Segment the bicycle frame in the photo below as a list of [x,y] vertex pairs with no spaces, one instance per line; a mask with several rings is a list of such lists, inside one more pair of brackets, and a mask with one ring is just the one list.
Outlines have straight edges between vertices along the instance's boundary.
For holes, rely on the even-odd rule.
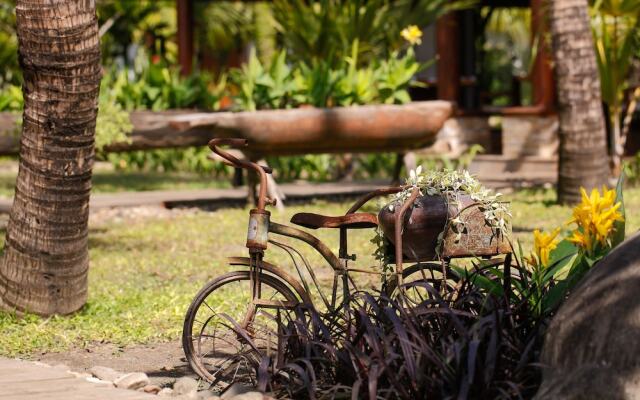
[[[337,309],[336,305],[338,290],[338,281],[342,282],[343,305],[347,307],[349,298],[349,280],[355,286],[348,272],[374,273],[378,272],[347,268],[349,261],[355,261],[355,255],[348,255],[347,233],[348,228],[339,228],[340,240],[339,253],[337,255],[317,237],[301,229],[294,227],[274,222],[262,220],[264,213],[259,213],[255,210],[251,210],[252,219],[259,215],[261,216],[249,224],[249,231],[261,224],[268,224],[268,233],[287,237],[304,242],[317,251],[334,271],[334,276],[330,301],[326,299],[316,280],[313,271],[304,257],[293,247],[268,239],[269,242],[285,250],[292,259],[301,280],[295,278],[279,267],[265,263],[262,259],[267,246],[256,245],[253,234],[247,244],[254,257],[250,258],[256,261],[249,266],[257,272],[262,268],[281,279],[295,290],[307,306],[314,306],[309,291],[309,287],[300,268],[295,261],[295,255],[301,258],[307,269],[326,307],[330,310]],[[355,213],[370,200],[376,197],[396,193],[404,189],[402,187],[390,187],[376,190],[368,193],[356,201],[346,214]],[[256,231],[260,231],[264,228],[258,227]],[[255,257],[258,253],[260,257]]]
[[[295,261],[294,252],[302,259],[328,309],[335,309],[337,296],[337,286],[340,277],[343,285],[343,299],[346,307],[349,297],[349,276],[348,261],[355,261],[355,255],[349,255],[347,247],[347,228],[341,227],[339,232],[340,236],[339,254],[337,256],[318,238],[300,229],[270,221],[270,213],[265,208],[267,204],[276,204],[272,199],[267,198],[267,183],[266,174],[271,173],[271,169],[249,161],[241,160],[222,150],[217,146],[226,145],[237,147],[247,146],[247,141],[243,139],[226,139],[218,138],[210,141],[209,146],[214,152],[223,158],[228,165],[239,167],[255,171],[260,177],[259,191],[256,208],[251,210],[246,245],[249,250],[248,266],[252,272],[251,279],[253,306],[276,307],[285,307],[290,306],[277,301],[272,301],[260,299],[261,291],[259,277],[263,269],[276,276],[294,289],[306,305],[313,306],[309,292],[309,287],[300,269]],[[280,235],[302,241],[308,244],[318,252],[334,270],[334,276],[331,301],[327,301],[315,278],[314,274],[305,258],[293,247],[269,239],[269,233]],[[287,251],[291,257],[300,277],[301,283],[280,268],[263,261],[265,251],[269,242]],[[347,211],[346,216],[356,212],[369,201],[375,197],[401,192],[406,186],[399,186],[379,189],[371,192],[362,197]],[[246,265],[247,259],[237,258],[231,258],[237,263]],[[354,272],[369,272],[361,270],[350,270]]]

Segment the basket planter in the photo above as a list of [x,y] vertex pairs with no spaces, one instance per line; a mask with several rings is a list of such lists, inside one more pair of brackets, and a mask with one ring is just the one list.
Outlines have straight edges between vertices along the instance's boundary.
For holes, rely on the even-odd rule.
[[[439,233],[444,232],[440,257],[445,258],[474,257],[472,256],[487,257],[511,252],[511,247],[507,238],[510,236],[511,226],[507,225],[507,234],[496,234],[491,226],[486,223],[482,209],[482,205],[477,203],[466,195],[461,195],[459,199],[461,208],[452,203],[448,204],[443,196],[430,196],[426,195],[417,198],[412,209],[407,212],[404,217],[402,240],[403,258],[409,262],[437,260],[438,256],[437,251]],[[396,216],[401,204],[395,204],[392,212],[388,207],[384,207],[379,213],[378,217],[380,226],[386,238],[395,246],[395,234]],[[465,228],[458,239],[456,233],[448,223],[457,216],[464,222]]]

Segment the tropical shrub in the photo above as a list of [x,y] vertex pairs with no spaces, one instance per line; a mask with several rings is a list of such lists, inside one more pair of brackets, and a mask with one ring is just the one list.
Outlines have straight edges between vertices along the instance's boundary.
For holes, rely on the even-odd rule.
[[15,0],[5,0],[0,5],[0,67],[0,88],[6,84],[19,84],[21,80],[21,71],[18,64],[17,44],[17,36],[15,30],[15,14],[14,10],[15,4]]
[[22,110],[23,106],[23,100],[22,87],[10,84],[8,84],[1,88],[0,89],[0,112],[9,111],[18,111]]
[[[615,173],[619,172],[629,127],[623,127],[622,118],[627,114],[630,121],[630,115],[635,111],[635,107],[624,110],[624,105],[629,87],[630,69],[633,58],[638,56],[640,48],[640,32],[638,28],[640,12],[640,2],[633,0],[607,0],[594,2],[591,8],[591,22],[596,50],[596,57],[600,78],[602,100],[607,105],[610,126],[611,150]],[[640,93],[632,91],[632,97],[637,97]]]
[[214,109],[219,103],[222,96],[222,91],[226,86],[226,75],[221,75],[218,82],[212,82],[211,77],[205,74],[196,74],[186,77],[182,77],[177,68],[168,67],[167,61],[158,56],[154,56],[149,59],[145,56],[139,58],[134,70],[110,71],[103,80],[103,86],[107,86],[115,99],[124,109],[129,111],[143,109],[159,111],[167,109],[188,108]]
[[357,40],[352,43],[350,55],[344,58],[338,67],[332,67],[327,61],[317,61],[290,65],[286,58],[286,51],[278,52],[268,66],[264,66],[257,56],[255,51],[251,52],[247,63],[240,68],[230,70],[230,81],[236,88],[237,93],[233,96],[235,110],[277,109],[298,107],[302,105],[311,105],[319,107],[346,106],[361,104],[375,104],[379,103],[400,104],[410,102],[409,87],[414,84],[414,75],[427,65],[416,61],[413,46],[419,42],[422,32],[416,27],[411,25],[412,35],[404,35],[408,45],[402,54],[398,51],[392,53],[390,58],[377,61],[365,66],[361,66],[358,58],[360,45]]
[[344,59],[352,55],[352,44],[359,42],[357,53],[358,67],[369,65],[378,59],[388,58],[392,52],[402,47],[402,40],[397,34],[408,25],[428,26],[440,16],[454,10],[469,6],[473,2],[467,1],[425,0],[383,0],[361,1],[337,0],[278,0],[273,2],[273,13],[279,38],[293,61],[313,63],[325,61],[333,68],[338,68]]

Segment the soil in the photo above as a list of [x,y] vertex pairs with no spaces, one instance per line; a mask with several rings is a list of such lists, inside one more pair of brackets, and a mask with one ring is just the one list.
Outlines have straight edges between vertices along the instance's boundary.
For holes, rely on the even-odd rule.
[[102,366],[109,367],[121,372],[144,372],[149,376],[151,383],[162,387],[169,386],[179,377],[187,376],[198,379],[186,362],[180,341],[121,347],[111,344],[97,343],[82,349],[76,349],[59,353],[48,353],[33,357],[33,359],[51,365],[64,364],[73,372],[88,372],[93,366]]

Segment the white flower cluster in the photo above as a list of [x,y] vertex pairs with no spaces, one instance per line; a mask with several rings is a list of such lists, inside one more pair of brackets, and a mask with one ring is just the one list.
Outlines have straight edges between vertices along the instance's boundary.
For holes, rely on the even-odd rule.
[[[423,171],[420,165],[416,170],[410,171],[409,176],[406,182],[407,186],[402,192],[397,193],[390,203],[385,205],[392,213],[395,208],[402,205],[409,197],[415,188],[420,189],[420,195],[437,196],[443,197],[447,204],[454,204],[458,210],[462,210],[463,206],[460,200],[461,195],[469,196],[483,213],[485,221],[493,230],[495,234],[507,234],[508,219],[512,218],[507,203],[500,201],[501,195],[483,187],[480,182],[467,171],[447,170]],[[377,228],[377,236],[371,241],[377,244],[378,248],[374,254],[384,265],[389,259],[389,255],[384,254],[384,241],[381,230]],[[448,222],[448,226],[456,235],[456,240],[460,240],[465,229],[465,221],[458,215]],[[444,230],[438,237],[437,253],[440,252],[444,234]]]

